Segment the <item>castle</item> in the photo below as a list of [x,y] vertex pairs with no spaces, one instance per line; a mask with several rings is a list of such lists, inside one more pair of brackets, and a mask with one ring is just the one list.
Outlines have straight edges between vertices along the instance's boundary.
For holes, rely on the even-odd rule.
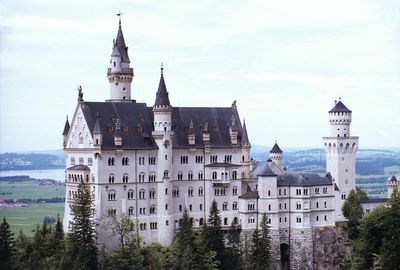
[[327,161],[327,173],[324,177],[313,173],[289,174],[283,163],[283,153],[277,143],[272,148],[267,162],[255,161],[250,158],[251,145],[245,123],[241,121],[235,101],[229,107],[174,107],[170,101],[162,68],[154,103],[151,107],[132,99],[131,85],[134,75],[120,23],[114,43],[107,75],[110,86],[110,99],[103,102],[84,102],[82,89],[79,90],[78,102],[70,125],[67,118],[63,134],[63,142],[66,164],[66,196],[64,220],[64,230],[68,232],[72,219],[70,207],[77,195],[77,186],[81,180],[89,185],[93,200],[93,210],[99,242],[112,249],[116,244],[100,224],[103,217],[125,213],[131,217],[143,242],[147,244],[157,242],[166,245],[171,244],[185,208],[192,219],[194,228],[198,228],[206,222],[209,209],[213,200],[217,201],[222,219],[222,225],[225,230],[232,224],[240,226],[244,232],[253,230],[258,224],[262,213],[267,213],[274,249],[273,257],[278,268],[285,269],[289,263],[293,267],[305,259],[307,270],[312,268],[313,229],[335,226],[335,222],[344,220],[341,207],[350,190],[355,188],[355,155],[358,144],[358,137],[350,136],[351,112],[340,99],[329,112],[330,136],[323,138]]

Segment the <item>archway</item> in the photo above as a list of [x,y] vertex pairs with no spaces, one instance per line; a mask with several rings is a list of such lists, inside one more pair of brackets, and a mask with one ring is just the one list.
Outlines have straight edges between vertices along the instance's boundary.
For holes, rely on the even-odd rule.
[[284,270],[289,270],[290,268],[290,256],[289,245],[285,243],[282,243],[280,246],[280,257],[281,269]]

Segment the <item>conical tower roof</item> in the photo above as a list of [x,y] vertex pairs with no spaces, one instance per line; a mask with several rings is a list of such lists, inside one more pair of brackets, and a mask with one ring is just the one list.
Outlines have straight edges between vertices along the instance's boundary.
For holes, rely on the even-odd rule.
[[121,25],[121,20],[119,23],[119,28],[117,34],[117,36],[114,43],[113,48],[112,56],[121,56],[121,62],[126,63],[130,63],[130,60],[128,54],[128,47],[126,46],[122,30]]
[[342,102],[340,98],[339,97],[339,101],[337,103],[335,99],[335,105],[329,112],[329,113],[334,112],[350,112],[351,114],[351,110],[348,109]]
[[276,141],[274,145],[272,148],[269,152],[272,153],[283,153],[283,152],[278,145]]
[[168,94],[164,79],[163,74],[163,66],[161,66],[161,75],[158,90],[156,94],[156,98],[154,106],[170,106],[170,103]]
[[244,120],[243,125],[242,136],[241,141],[243,145],[250,145],[250,143],[248,137],[246,125],[245,121]]
[[93,131],[93,134],[101,134],[100,123],[100,114],[97,113],[96,120]]
[[68,116],[67,116],[64,128],[63,133],[64,136],[68,135],[68,133],[70,129],[70,125],[68,120]]

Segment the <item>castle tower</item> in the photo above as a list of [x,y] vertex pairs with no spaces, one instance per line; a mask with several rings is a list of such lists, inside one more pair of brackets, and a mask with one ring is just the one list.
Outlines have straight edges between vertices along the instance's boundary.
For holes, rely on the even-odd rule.
[[388,179],[387,182],[388,194],[388,198],[390,199],[394,189],[397,188],[399,188],[399,184],[400,184],[398,180],[394,174],[393,176]]
[[241,149],[242,157],[241,155],[242,181],[242,190],[246,190],[247,185],[250,178],[250,174],[251,170],[250,165],[251,167],[251,160],[250,155],[251,143],[249,142],[246,125],[245,121],[243,121],[243,125],[241,137]]
[[119,19],[119,27],[116,38],[113,42],[113,48],[110,62],[110,66],[107,70],[107,77],[110,84],[110,101],[117,102],[126,101],[131,101],[131,83],[134,75],[133,68],[130,68],[130,60],[128,54],[128,48],[125,43],[123,34],[121,26],[121,19]]
[[335,202],[335,221],[344,221],[345,219],[342,213],[341,208],[351,189],[355,189],[355,179],[356,175],[355,168],[355,156],[358,145],[358,137],[350,135],[350,126],[352,118],[352,113],[342,102],[339,97],[339,101],[335,101],[334,107],[329,112],[329,122],[331,126],[330,137],[323,137],[324,147],[326,154],[326,171],[332,175],[333,179],[339,190],[336,195]]
[[281,167],[282,167],[283,152],[280,148],[276,141],[275,142],[275,143],[271,150],[269,152],[269,157],[278,167],[282,169]]
[[172,181],[172,145],[173,131],[171,130],[172,114],[172,107],[170,103],[163,75],[163,67],[161,64],[161,75],[158,90],[156,94],[156,99],[153,108],[154,123],[154,128],[152,135],[158,147],[157,164],[157,178],[159,182],[157,190],[158,194],[157,198],[158,220],[159,228],[158,233],[158,240],[161,244],[168,245],[172,242],[174,233],[174,228],[173,209],[172,204],[167,210],[165,205],[167,205],[169,196],[165,196],[165,191],[168,190],[172,193],[171,179]]
[[70,128],[70,125],[68,119],[68,115],[66,118],[66,121],[63,132],[63,148],[65,149],[67,145],[67,139]]

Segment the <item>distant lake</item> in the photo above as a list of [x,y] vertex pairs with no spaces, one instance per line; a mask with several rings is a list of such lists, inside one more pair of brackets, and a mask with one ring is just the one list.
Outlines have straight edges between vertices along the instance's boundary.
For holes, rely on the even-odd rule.
[[60,181],[65,181],[65,169],[51,169],[49,170],[24,170],[4,171],[0,171],[0,176],[9,176],[26,175],[32,178],[39,179],[52,179]]

